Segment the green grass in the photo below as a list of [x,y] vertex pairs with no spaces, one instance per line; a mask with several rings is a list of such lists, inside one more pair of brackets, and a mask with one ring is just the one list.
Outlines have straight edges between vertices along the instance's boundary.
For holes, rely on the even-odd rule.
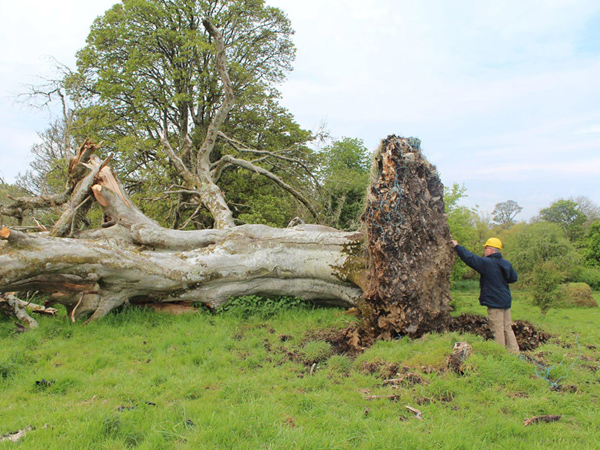
[[[536,374],[536,366],[526,359],[510,355],[494,343],[475,336],[455,333],[427,335],[420,339],[379,342],[356,359],[334,354],[327,342],[308,338],[315,329],[340,328],[354,319],[337,309],[295,309],[265,316],[213,315],[170,316],[134,309],[86,326],[73,325],[63,318],[39,318],[40,329],[16,335],[11,321],[0,320],[0,435],[33,426],[20,443],[0,442],[0,449],[248,449],[386,449],[390,448],[449,449],[499,449],[596,448],[600,438],[600,392],[599,309],[551,309],[544,318],[531,304],[527,292],[514,292],[513,318],[527,320],[553,334],[551,341],[528,355],[545,361],[550,374]],[[444,369],[454,343],[465,339],[473,346],[473,354],[465,362],[465,375],[459,376]],[[458,312],[484,313],[474,291],[466,289],[454,292]],[[415,373],[422,382],[411,383],[409,378],[395,390],[382,382],[392,371]],[[524,426],[523,419],[546,414],[562,415],[561,421]],[[551,391],[549,382],[561,378],[559,384],[573,387],[562,391]],[[422,410],[423,421],[417,420],[405,405]],[[397,395],[396,399],[365,399],[369,396]]]

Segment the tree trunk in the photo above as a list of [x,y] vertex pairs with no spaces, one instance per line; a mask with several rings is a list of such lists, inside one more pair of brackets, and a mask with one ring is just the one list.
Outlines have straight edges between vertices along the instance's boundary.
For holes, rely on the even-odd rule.
[[235,296],[250,294],[296,296],[323,303],[360,307],[369,334],[387,338],[402,334],[419,335],[447,315],[449,297],[449,277],[452,261],[448,229],[443,209],[442,186],[434,167],[423,158],[416,142],[391,136],[383,142],[376,156],[366,212],[363,216],[366,232],[344,232],[318,225],[299,225],[285,230],[259,225],[246,225],[223,229],[184,231],[165,229],[141,213],[133,204],[108,167],[92,159],[88,165],[96,180],[89,192],[103,208],[105,221],[103,228],[79,233],[77,238],[52,237],[45,233],[26,234],[5,228],[0,231],[0,291],[38,290],[52,293],[52,300],[67,306],[71,320],[91,314],[90,320],[98,319],[124,303],[193,302],[215,307]]

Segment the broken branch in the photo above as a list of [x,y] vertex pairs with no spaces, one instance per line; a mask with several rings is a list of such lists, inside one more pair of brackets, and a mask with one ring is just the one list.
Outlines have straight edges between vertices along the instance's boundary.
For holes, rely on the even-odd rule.
[[541,415],[543,416],[538,416],[530,418],[526,418],[524,421],[524,426],[528,426],[535,423],[543,422],[548,423],[556,421],[560,421],[561,417],[560,415]]

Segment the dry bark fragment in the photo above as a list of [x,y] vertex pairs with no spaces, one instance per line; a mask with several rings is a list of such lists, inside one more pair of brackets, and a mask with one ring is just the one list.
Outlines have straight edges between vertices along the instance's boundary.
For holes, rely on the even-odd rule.
[[561,415],[541,415],[543,416],[538,416],[530,418],[526,418],[524,421],[524,425],[527,426],[531,425],[531,424],[543,422],[547,423],[557,421],[561,419]]

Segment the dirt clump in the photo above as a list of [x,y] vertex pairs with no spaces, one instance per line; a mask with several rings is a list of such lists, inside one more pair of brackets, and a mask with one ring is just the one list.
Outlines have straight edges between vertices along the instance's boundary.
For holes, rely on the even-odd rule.
[[[545,331],[536,329],[534,325],[526,321],[518,320],[513,322],[513,330],[521,351],[529,351],[538,347],[549,340],[551,336]],[[452,319],[449,325],[449,330],[465,333],[470,333],[478,335],[488,340],[493,339],[493,335],[488,325],[488,319],[484,316],[468,314],[463,314]]]
[[398,374],[399,365],[395,363],[391,363],[380,359],[377,359],[373,361],[366,361],[362,363],[360,369],[362,373],[370,375],[375,375],[383,379],[388,379],[394,377]]

